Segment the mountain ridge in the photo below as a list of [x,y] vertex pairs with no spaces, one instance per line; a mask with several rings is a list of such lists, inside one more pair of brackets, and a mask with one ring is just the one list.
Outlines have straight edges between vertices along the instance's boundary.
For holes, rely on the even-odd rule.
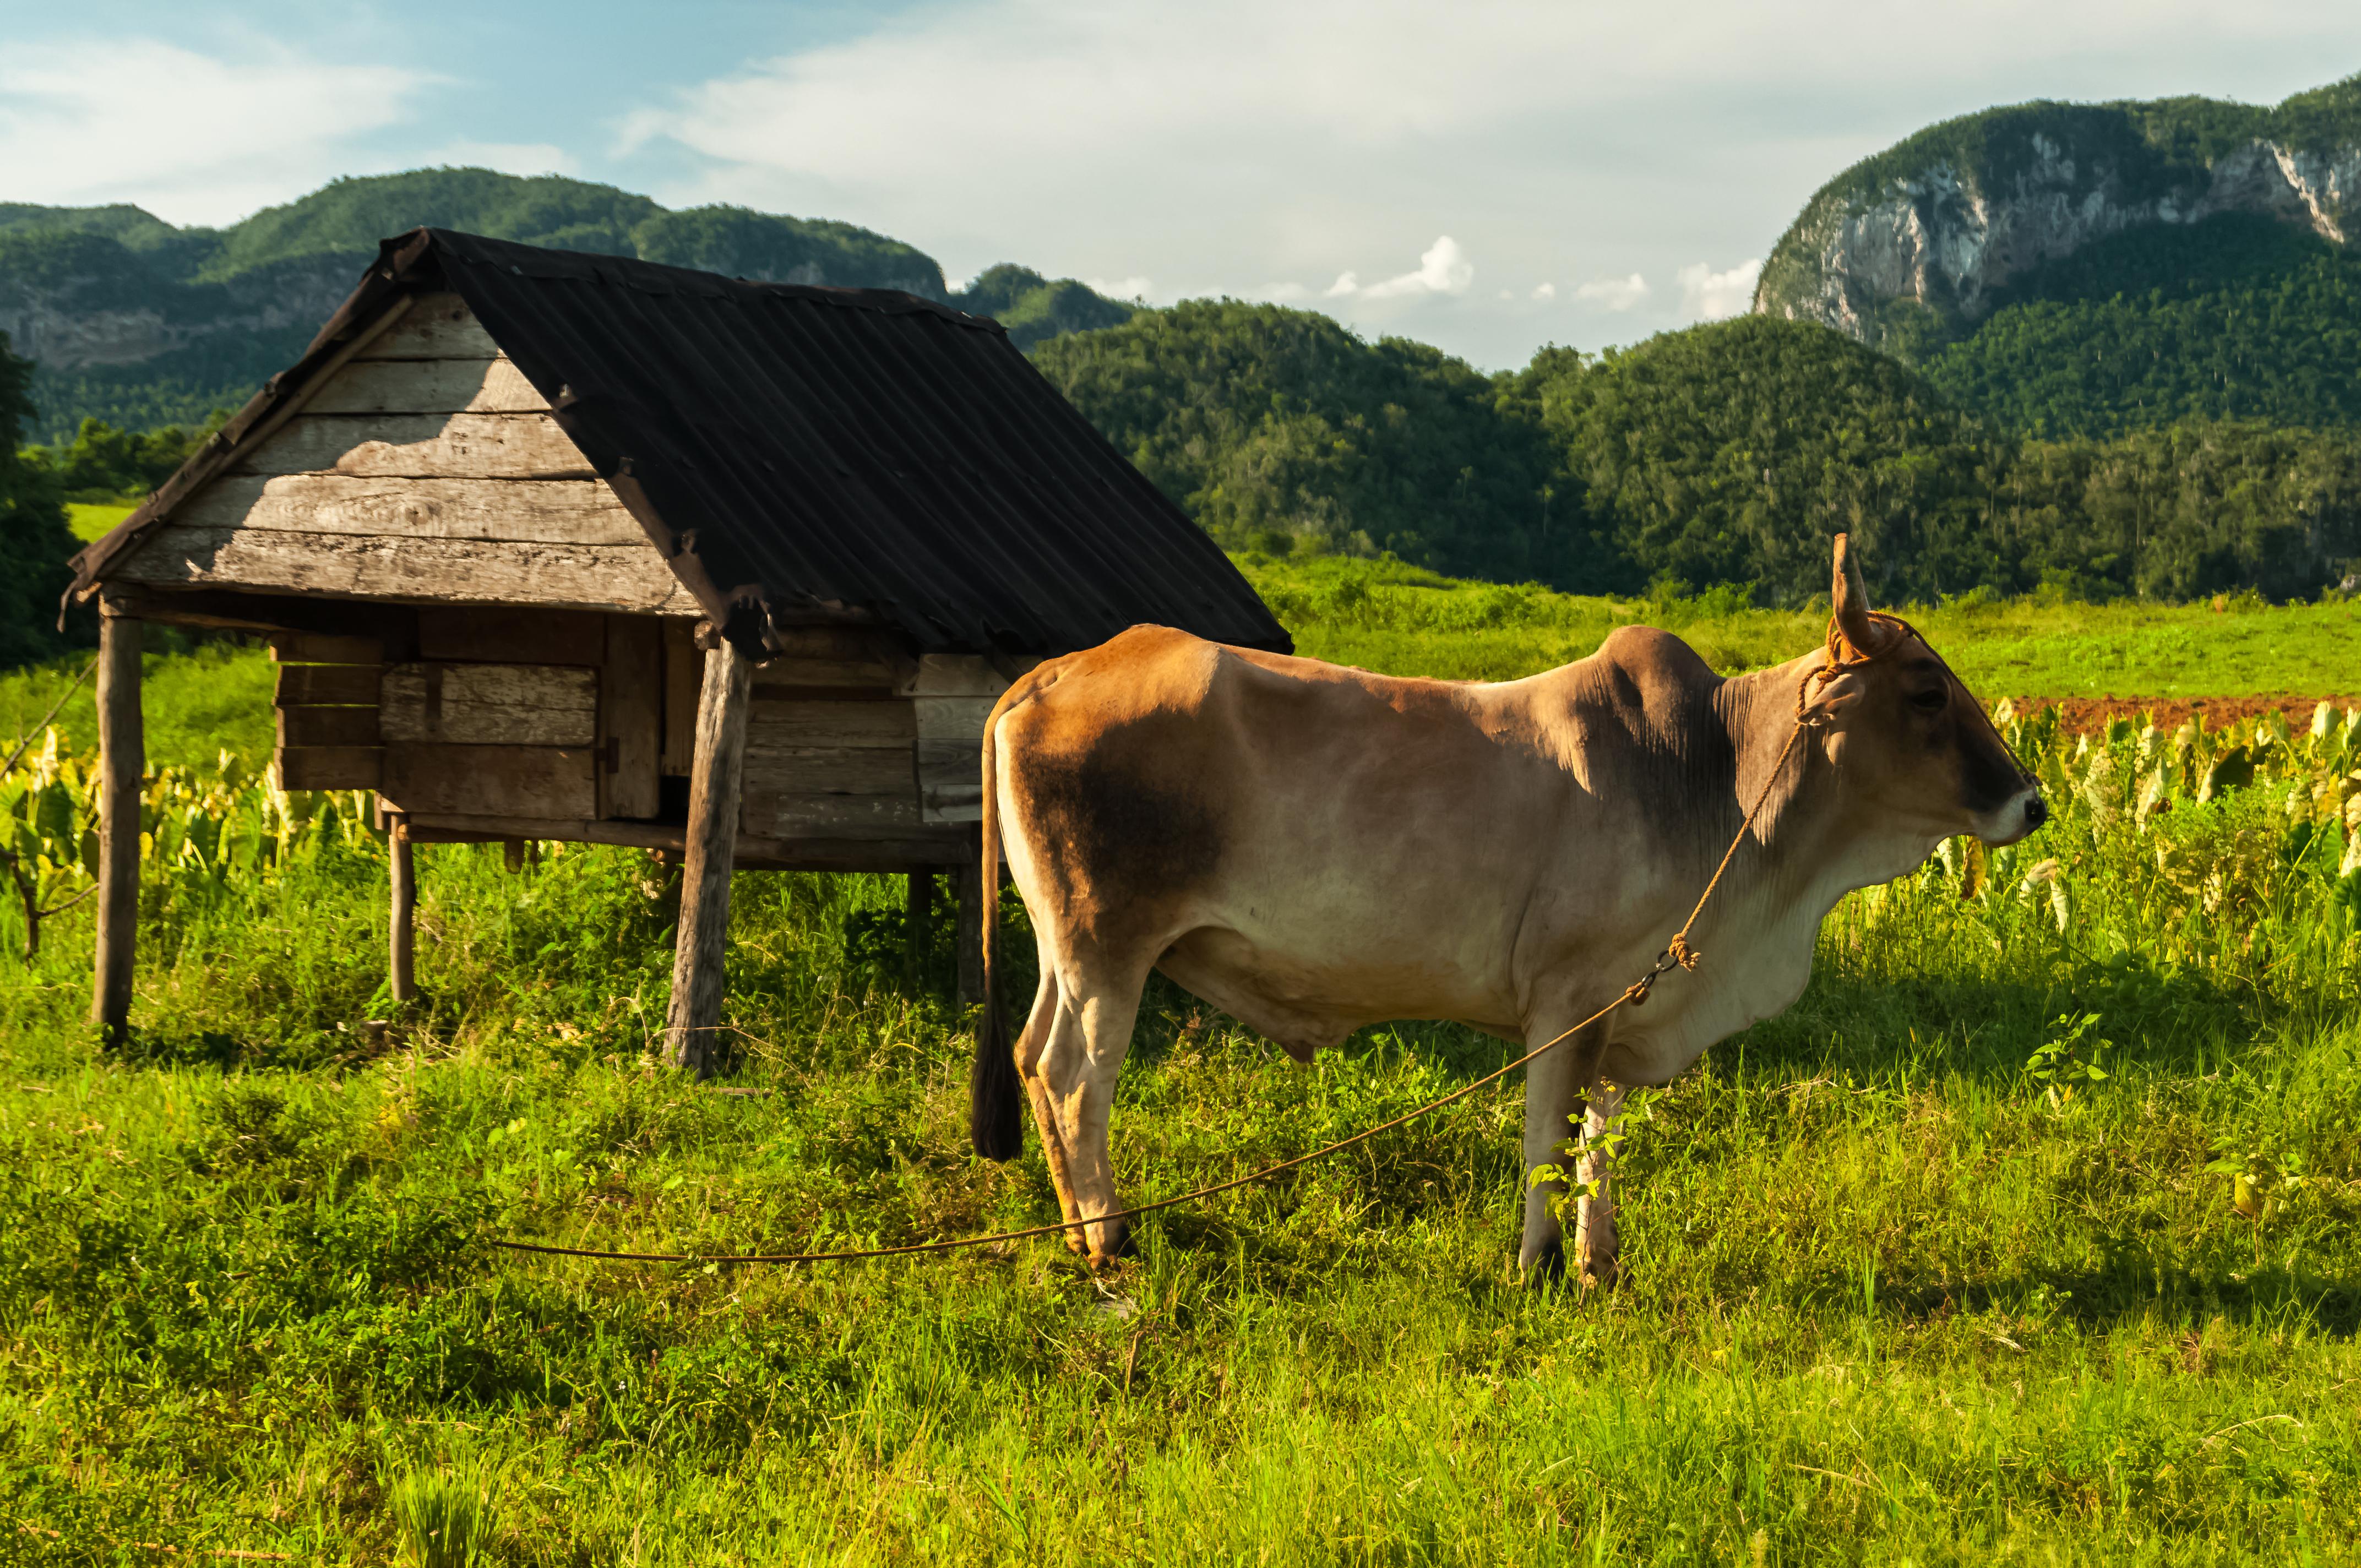
[[723,204],[675,210],[630,191],[560,176],[520,177],[480,169],[445,168],[341,180],[221,229],[177,227],[130,203],[73,209],[0,203],[0,333],[38,367],[32,385],[35,437],[63,440],[88,416],[133,429],[202,422],[213,408],[240,404],[269,375],[291,362],[346,295],[384,236],[426,224],[568,249],[621,255],[768,281],[899,289],[998,317],[1023,347],[1058,334],[1118,323],[1134,311],[1082,285],[1004,262],[959,291],[949,287],[938,261],[917,247],[844,222],[797,218]]

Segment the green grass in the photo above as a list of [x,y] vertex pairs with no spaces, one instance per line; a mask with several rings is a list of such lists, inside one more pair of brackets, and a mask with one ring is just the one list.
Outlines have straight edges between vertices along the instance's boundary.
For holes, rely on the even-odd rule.
[[75,537],[87,543],[98,539],[131,515],[137,504],[68,503],[69,525]]
[[[1730,674],[1784,661],[1816,645],[1824,634],[1827,609],[1798,612],[1741,609],[1727,590],[1688,598],[1619,601],[1450,579],[1413,567],[1339,558],[1278,561],[1249,554],[1240,563],[1310,656],[1401,674],[1494,680],[1517,678],[1587,655],[1615,626],[1639,620],[1680,632],[1716,668]],[[2351,695],[2361,683],[2361,607],[2349,603],[2269,608],[2249,599],[2216,612],[2209,606],[2092,605],[2015,600],[1899,608],[1972,687],[1984,696],[2193,698],[2264,694]]]
[[[149,647],[161,643],[168,652],[148,653],[143,662],[143,706],[148,766],[210,766],[224,747],[258,763],[266,761],[273,743],[272,694],[276,676],[266,650],[232,641],[212,641],[192,648],[168,630],[149,629]],[[63,695],[67,700],[52,722],[70,744],[85,753],[95,749],[94,683],[88,679],[70,688],[94,656],[86,651],[47,665],[0,673],[0,745],[12,750],[17,738],[27,735]]]
[[[2125,789],[2142,763],[2136,737],[2042,754],[2060,821],[1995,864],[1974,902],[1938,866],[1850,902],[1828,926],[1808,993],[1650,1100],[1625,1148],[1626,1285],[1608,1297],[1527,1291],[1516,1282],[1518,1091],[1512,1080],[1329,1163],[1148,1223],[1140,1256],[1103,1287],[1052,1243],[906,1263],[769,1271],[595,1266],[494,1252],[491,1234],[688,1250],[890,1242],[1055,1218],[1039,1154],[994,1168],[964,1152],[966,1044],[939,928],[916,993],[903,992],[898,881],[745,872],[736,883],[730,1002],[752,1096],[697,1091],[650,1059],[671,961],[662,883],[643,857],[577,847],[511,875],[491,846],[423,849],[422,1000],[390,1046],[357,1026],[383,1011],[384,861],[374,841],[325,839],[258,880],[149,878],[133,1048],[103,1053],[86,1035],[88,908],[54,918],[31,964],[0,910],[0,1528],[7,1563],[153,1563],[151,1548],[281,1552],[302,1563],[485,1561],[502,1563],[2189,1563],[2361,1561],[2361,877],[2337,878],[2342,830],[2292,832],[2284,787],[2266,784],[2137,822]],[[1369,1031],[1307,1070],[1159,983],[1121,1090],[1115,1148],[1126,1191],[1145,1197],[1250,1168],[1408,1108],[1503,1059],[1499,1044],[1433,1025]],[[267,699],[257,657],[206,650],[153,670],[150,725],[192,759],[206,753],[157,706]],[[2025,1068],[2063,1012],[2098,1012],[2110,1076],[2059,1102]],[[2260,1223],[2234,1213],[2216,1154],[2304,1173]],[[1729,635],[1774,644],[1788,625],[1738,616]]]

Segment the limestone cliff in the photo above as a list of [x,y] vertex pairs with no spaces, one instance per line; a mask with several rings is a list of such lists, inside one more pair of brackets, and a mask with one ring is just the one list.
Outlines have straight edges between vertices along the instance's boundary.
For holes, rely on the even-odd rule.
[[1758,313],[1820,322],[1874,345],[1909,355],[1978,322],[2014,280],[2107,236],[2147,225],[2189,225],[2224,212],[2270,216],[2341,245],[2361,230],[2361,76],[2266,108],[2193,98],[2088,105],[2039,103],[1985,112],[1934,126],[1838,176],[1814,196],[1767,258],[1753,306]]

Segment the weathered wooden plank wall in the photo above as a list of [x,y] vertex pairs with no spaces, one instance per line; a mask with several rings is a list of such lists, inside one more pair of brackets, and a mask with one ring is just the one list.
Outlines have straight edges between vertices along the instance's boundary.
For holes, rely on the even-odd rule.
[[284,425],[189,501],[115,572],[126,582],[253,588],[420,602],[582,608],[693,617],[698,609],[635,521],[551,417],[546,402],[453,295],[426,295],[328,377]]
[[272,764],[282,789],[379,788],[383,773],[379,707],[385,646],[377,639],[288,632],[271,639],[272,658],[279,663],[274,697],[278,739]]
[[422,662],[387,666],[380,684],[381,735],[387,743],[435,743],[581,748],[592,745],[597,736],[599,675],[598,668],[566,665],[435,663]]

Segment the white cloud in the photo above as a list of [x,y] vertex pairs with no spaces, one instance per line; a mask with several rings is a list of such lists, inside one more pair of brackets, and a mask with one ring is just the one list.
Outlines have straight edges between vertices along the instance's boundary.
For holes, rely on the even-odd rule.
[[1109,280],[1094,277],[1084,280],[1087,286],[1095,291],[1110,298],[1127,301],[1145,300],[1150,292],[1151,280],[1147,277],[1131,276]]
[[1366,300],[1413,297],[1425,294],[1457,295],[1466,292],[1476,271],[1459,245],[1448,235],[1439,236],[1421,257],[1419,268],[1360,290],[1359,297]]
[[1472,282],[1475,269],[1460,246],[1450,236],[1441,236],[1422,254],[1418,269],[1364,286],[1354,270],[1343,271],[1323,295],[1326,299],[1371,302],[1438,295],[1454,296],[1465,294]]
[[1544,281],[1535,286],[1532,292],[1532,298],[1537,301],[1545,301],[1554,300],[1556,296],[1557,291],[1554,282]]
[[177,223],[221,224],[354,170],[353,137],[404,120],[413,98],[436,78],[401,67],[311,58],[279,45],[244,40],[235,51],[217,58],[155,39],[89,37],[48,43],[11,44],[0,62],[0,161],[9,199],[61,205],[134,201]]
[[460,139],[426,154],[423,160],[428,164],[487,168],[507,173],[524,176],[577,173],[580,166],[564,148],[546,143],[499,143]]
[[1636,271],[1622,279],[1605,279],[1579,284],[1573,291],[1578,300],[1603,305],[1610,311],[1626,312],[1647,300],[1652,291],[1643,276]]
[[1752,308],[1752,298],[1763,264],[1758,258],[1722,272],[1715,272],[1704,262],[1682,268],[1676,276],[1683,291],[1683,310],[1691,319],[1716,320],[1743,313]]
[[[1430,287],[1372,299],[1364,269],[1412,223],[1444,222],[1494,278],[1602,272],[1606,261],[1666,280],[1698,256],[1762,256],[1817,186],[1850,163],[1942,116],[2040,96],[2089,100],[2197,91],[2272,99],[2334,74],[2318,61],[2361,52],[2361,10],[2345,0],[1963,0],[1946,9],[1880,6],[1876,27],[1838,0],[1763,5],[1701,0],[1675,28],[1647,8],[1516,0],[1449,7],[1422,0],[937,0],[892,11],[865,35],[752,63],[630,112],[625,145],[693,171],[655,193],[673,202],[727,200],[858,221],[927,247],[957,270],[1014,255],[1049,271],[1115,276],[1150,257],[1165,296],[1240,292],[1258,279],[1337,279],[1326,308],[1378,322],[1438,298]],[[1520,363],[1532,346],[1532,306],[1484,290],[1416,329],[1487,364]],[[1609,294],[1560,285],[1565,296],[1612,309],[1620,334],[1675,324],[1681,293],[1641,291],[1621,279]]]

